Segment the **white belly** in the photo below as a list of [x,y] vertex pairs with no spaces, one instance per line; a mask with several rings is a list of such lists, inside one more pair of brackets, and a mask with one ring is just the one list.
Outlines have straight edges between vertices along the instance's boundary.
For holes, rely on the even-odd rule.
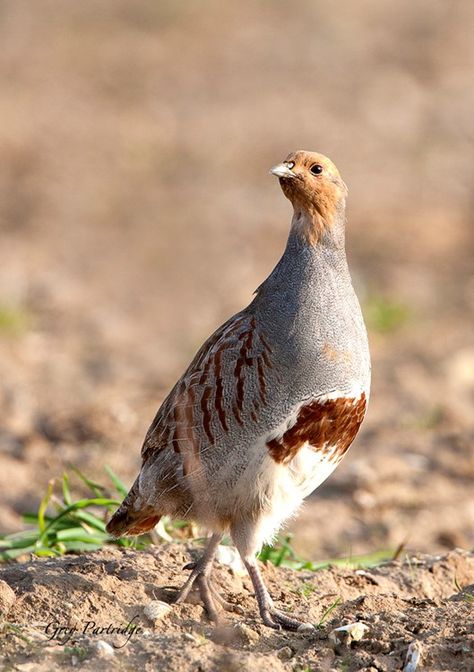
[[337,454],[337,447],[331,450],[326,449],[324,454],[320,451],[315,451],[307,443],[298,453],[289,464],[288,468],[293,486],[300,494],[303,499],[316,489],[324,481],[325,481],[338,465],[341,458]]
[[272,483],[272,487],[267,490],[268,494],[266,505],[261,522],[261,533],[266,543],[270,543],[279,529],[287,519],[295,515],[305,498],[319,486],[335,469],[340,459],[333,450],[326,451],[324,455],[319,451],[312,450],[309,446],[304,445],[290,463],[286,465],[277,465],[270,461],[266,464],[268,468],[267,477],[262,479]]

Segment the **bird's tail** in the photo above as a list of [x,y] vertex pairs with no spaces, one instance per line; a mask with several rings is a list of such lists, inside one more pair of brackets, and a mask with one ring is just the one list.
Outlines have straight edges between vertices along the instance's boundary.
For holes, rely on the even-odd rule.
[[106,530],[111,536],[115,537],[140,535],[152,529],[159,521],[161,517],[151,506],[140,506],[138,482],[138,477],[129,492],[120,506],[106,525]]

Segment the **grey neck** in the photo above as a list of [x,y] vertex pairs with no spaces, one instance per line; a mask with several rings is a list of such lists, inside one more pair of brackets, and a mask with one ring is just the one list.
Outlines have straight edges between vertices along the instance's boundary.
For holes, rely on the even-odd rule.
[[281,288],[289,298],[295,298],[303,293],[312,291],[315,284],[323,278],[326,272],[335,271],[341,275],[341,281],[346,277],[350,281],[345,252],[344,241],[344,234],[345,224],[343,216],[337,218],[330,230],[324,233],[319,243],[310,245],[301,233],[302,219],[301,213],[295,210],[289,235],[283,255],[270,275],[258,289],[259,296],[267,295],[276,291]]
[[[284,367],[291,384],[291,394],[299,399],[340,390],[352,389],[353,383],[361,384],[367,394],[370,386],[370,368],[366,333],[359,304],[352,285],[344,248],[344,220],[337,221],[316,244],[310,244],[298,227],[299,221],[294,219],[285,250],[276,267],[258,290],[257,294],[249,309],[257,315],[261,327],[272,343],[274,357],[280,367]],[[328,347],[338,351],[350,353],[350,361],[345,360],[329,361],[325,352]]]

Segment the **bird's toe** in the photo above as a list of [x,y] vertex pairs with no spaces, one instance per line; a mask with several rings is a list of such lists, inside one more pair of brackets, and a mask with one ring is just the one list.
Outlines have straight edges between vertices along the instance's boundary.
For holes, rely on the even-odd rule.
[[290,616],[283,612],[272,607],[273,608],[267,610],[265,614],[262,613],[262,618],[265,624],[275,629],[283,629],[293,631],[306,632],[315,628],[309,623],[301,621]]

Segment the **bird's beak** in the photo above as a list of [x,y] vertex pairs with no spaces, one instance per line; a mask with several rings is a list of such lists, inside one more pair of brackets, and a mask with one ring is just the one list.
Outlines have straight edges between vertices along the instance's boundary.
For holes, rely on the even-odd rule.
[[270,173],[280,178],[296,178],[295,174],[289,169],[287,165],[281,163],[271,168]]

